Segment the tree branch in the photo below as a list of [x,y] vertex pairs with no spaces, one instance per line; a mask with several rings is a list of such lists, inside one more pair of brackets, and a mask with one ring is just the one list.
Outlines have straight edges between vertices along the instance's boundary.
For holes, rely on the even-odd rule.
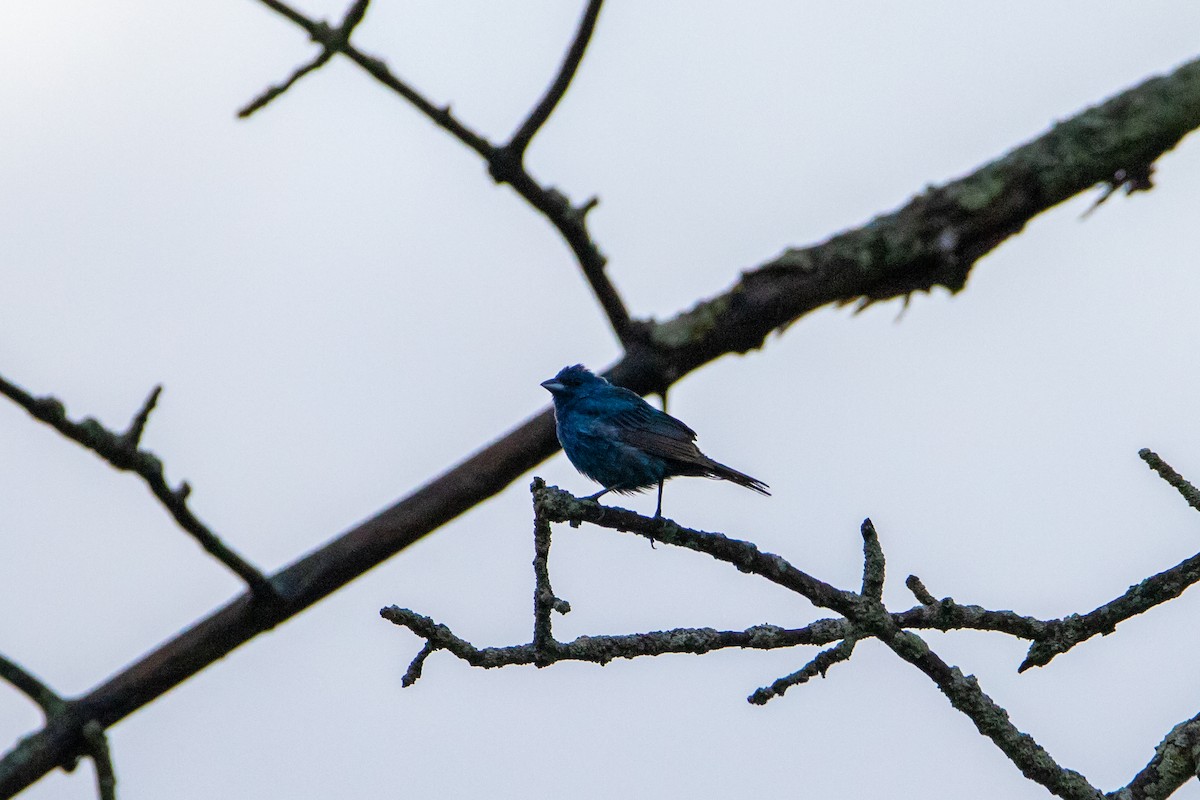
[[539,102],[513,135],[506,147],[517,159],[522,159],[525,151],[540,128],[546,123],[567,90],[580,64],[593,33],[604,0],[590,0],[580,21],[576,35],[567,52],[556,76]]
[[61,710],[66,705],[66,701],[35,676],[16,663],[0,654],[0,678],[9,683],[24,694],[41,708],[47,719]]
[[77,424],[67,417],[63,403],[52,396],[36,398],[0,376],[0,392],[27,411],[30,415],[95,453],[117,470],[133,472],[139,476],[180,527],[197,541],[203,549],[244,580],[258,597],[268,600],[278,597],[275,588],[263,574],[225,544],[191,512],[186,504],[190,489],[186,481],[173,490],[165,480],[162,461],[151,452],[138,448],[146,424],[162,390],[161,386],[155,387],[124,433],[116,434],[91,417]]
[[1169,796],[1187,781],[1197,777],[1197,770],[1200,763],[1200,713],[1174,727],[1156,748],[1154,756],[1145,768],[1141,770],[1127,786],[1106,795],[1111,800],[1161,800]]
[[[479,647],[457,635],[447,626],[409,609],[390,606],[380,609],[380,616],[427,641],[412,664],[422,663],[430,653],[444,649],[472,666],[487,669],[525,665],[544,666],[562,661],[580,661],[604,665],[618,658],[626,659],[667,654],[702,654],[722,649],[736,648],[765,650],[824,644],[837,640],[846,629],[844,620],[820,620],[800,629],[786,629],[771,625],[760,625],[738,631],[703,628],[684,628],[625,635],[582,636],[570,642],[555,642],[554,652],[544,664],[545,652],[540,653],[533,643],[496,647]],[[422,673],[410,664],[403,686],[411,686]]]
[[[265,91],[239,111],[237,116],[242,119],[247,118],[283,94],[306,75],[325,65],[333,56],[347,45],[355,27],[363,20],[370,0],[357,0],[346,13],[340,26],[335,29],[331,29],[323,23],[313,23],[314,29],[320,31],[320,36],[313,34],[313,40],[322,44],[322,50],[312,61],[298,68],[283,83],[268,87]],[[283,5],[268,3],[273,8]]]
[[1200,511],[1200,491],[1151,450],[1144,448],[1139,451],[1139,457],[1166,482],[1178,491],[1188,504],[1194,509]]
[[[1044,666],[1056,656],[1097,635],[1106,635],[1113,632],[1119,623],[1179,596],[1187,589],[1200,580],[1200,553],[1169,569],[1150,577],[1131,587],[1122,595],[1084,615],[1071,615],[1061,619],[1049,621],[1047,630],[1031,646],[1018,671]],[[1164,480],[1176,488],[1192,506],[1197,493],[1196,489],[1152,451],[1143,448],[1139,454]]]
[[758,689],[747,698],[748,702],[758,705],[764,705],[772,699],[782,696],[790,687],[805,683],[817,676],[824,678],[827,672],[834,664],[844,662],[852,656],[857,640],[855,636],[849,636],[834,647],[822,651],[799,670],[775,681],[769,686]]
[[[965,274],[961,257],[979,258],[1040,212],[1133,164],[1153,162],[1200,123],[1200,62],[1190,62],[1164,78],[1153,79],[1059,125],[1039,139],[963,179],[921,195],[899,211],[813,247],[790,251],[747,274],[729,291],[667,321],[646,326],[645,337],[605,374],[616,383],[644,394],[662,392],[691,371],[723,355],[760,347],[766,336],[827,303],[898,296],[940,284],[961,289]],[[294,615],[508,485],[558,450],[550,410],[543,411],[390,507],[276,574],[273,579],[286,601],[267,610],[244,593],[75,702],[98,709],[97,721],[110,726],[269,628]],[[16,793],[59,765],[78,740],[79,730],[66,723],[50,723],[0,760],[0,796]],[[385,67],[347,45],[344,52],[380,81],[394,80]],[[1012,625],[1012,634],[1035,638],[1036,621],[993,618],[995,625]],[[274,0],[259,0],[302,27],[312,23]],[[458,123],[417,96],[412,103],[425,102],[432,120],[448,130]],[[912,614],[934,614],[924,605]],[[400,83],[397,92],[412,91]]]
[[364,53],[337,35],[338,30],[310,19],[278,0],[258,0],[304,29],[329,52],[340,52],[484,159],[494,181],[508,184],[555,227],[572,251],[620,342],[628,348],[632,342],[633,324],[625,304],[605,273],[606,259],[592,239],[586,225],[586,215],[599,202],[593,198],[578,206],[573,205],[567,196],[555,188],[538,184],[523,164],[524,149],[557,104],[572,78],[592,33],[600,5],[599,0],[591,0],[576,36],[557,77],[542,100],[518,130],[508,145],[497,147],[454,117],[449,106],[438,107],[406,82],[395,75],[381,59]]

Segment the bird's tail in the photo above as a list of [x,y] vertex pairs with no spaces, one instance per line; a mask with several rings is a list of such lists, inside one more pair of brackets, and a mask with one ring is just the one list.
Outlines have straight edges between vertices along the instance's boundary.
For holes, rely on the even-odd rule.
[[709,459],[710,464],[708,465],[707,476],[712,478],[730,481],[766,496],[770,496],[769,486],[762,481],[715,461]]

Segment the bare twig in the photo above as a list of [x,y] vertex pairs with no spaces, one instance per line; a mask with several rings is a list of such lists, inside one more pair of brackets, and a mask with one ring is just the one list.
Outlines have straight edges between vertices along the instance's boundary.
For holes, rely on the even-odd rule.
[[523,165],[524,150],[566,91],[590,38],[600,6],[599,0],[591,0],[558,75],[545,96],[518,130],[508,145],[496,146],[453,116],[448,106],[438,106],[393,73],[381,59],[364,53],[336,35],[337,30],[312,20],[278,0],[258,0],[305,30],[329,52],[340,52],[484,159],[494,180],[510,186],[553,224],[570,248],[620,341],[628,347],[633,341],[634,327],[626,306],[605,272],[606,260],[587,229],[586,215],[597,203],[595,197],[576,207],[560,190],[539,184]]
[[748,702],[758,705],[764,705],[772,699],[783,696],[790,687],[805,683],[818,675],[823,678],[830,667],[837,663],[843,662],[849,659],[853,653],[857,638],[849,636],[834,647],[822,651],[799,670],[775,681],[769,686],[758,689],[747,698]]
[[283,83],[269,87],[261,94],[238,112],[238,118],[247,118],[283,94],[306,75],[325,65],[333,56],[348,44],[354,29],[364,18],[370,0],[357,0],[346,13],[340,26],[332,29],[322,23],[313,23],[322,34],[321,38],[314,34],[313,39],[322,45],[322,50],[314,59],[298,68]]
[[85,750],[95,765],[98,794],[101,800],[116,800],[116,779],[106,735],[104,727],[94,720],[90,720],[83,727],[83,736],[85,743]]
[[603,0],[589,0],[581,19],[574,39],[567,51],[557,74],[538,103],[513,135],[506,147],[513,155],[520,159],[537,132],[548,120],[557,105],[565,94],[580,64],[593,33]]
[[425,645],[411,662],[402,679],[402,687],[409,687],[419,680],[423,672],[423,668],[426,658],[437,649],[431,641],[427,641]]
[[115,434],[90,417],[77,424],[70,420],[61,401],[53,397],[36,398],[0,376],[0,393],[8,397],[36,418],[95,453],[116,469],[137,474],[185,532],[189,534],[211,555],[244,580],[259,597],[268,600],[276,598],[278,594],[274,587],[262,573],[224,543],[192,513],[186,504],[190,488],[186,482],[173,490],[166,481],[162,463],[158,457],[138,447],[145,425],[161,391],[161,386],[154,388],[124,434]]
[[1030,648],[1026,657],[1018,669],[1021,673],[1028,669],[1046,665],[1056,656],[1097,635],[1106,635],[1114,631],[1118,624],[1180,595],[1188,588],[1200,580],[1200,553],[1173,567],[1150,577],[1131,587],[1117,598],[1083,615],[1076,614],[1047,622],[1047,630]]
[[39,706],[47,719],[64,708],[66,701],[35,676],[16,663],[0,654],[0,678],[11,684]]
[[[1059,766],[1041,746],[1011,723],[1006,712],[994,703],[979,687],[975,679],[944,663],[917,634],[901,629],[880,601],[867,595],[841,591],[797,569],[778,556],[761,552],[754,544],[716,534],[682,528],[670,520],[646,518],[620,509],[582,502],[554,487],[535,488],[535,498],[548,518],[558,522],[578,520],[609,528],[636,533],[666,543],[693,549],[799,593],[817,605],[836,611],[846,617],[858,635],[877,637],[901,657],[929,676],[957,709],[968,716],[984,736],[988,736],[1025,775],[1058,796],[1074,800],[1095,799],[1100,793],[1078,773]],[[883,561],[873,526],[868,519],[863,525],[866,563]],[[882,570],[867,567],[864,585],[874,590],[882,581]],[[797,675],[797,683],[819,673],[816,659]],[[828,650],[825,661],[833,664],[853,646],[846,643],[845,648]]]
[[1167,483],[1176,489],[1179,493],[1192,508],[1200,511],[1200,491],[1164,461],[1154,452],[1144,447],[1138,452],[1139,457]]

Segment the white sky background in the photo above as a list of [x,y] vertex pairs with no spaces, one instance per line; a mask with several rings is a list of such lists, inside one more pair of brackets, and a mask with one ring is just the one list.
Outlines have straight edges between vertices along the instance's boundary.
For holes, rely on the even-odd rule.
[[[0,375],[121,429],[155,382],[167,387],[144,442],[166,461],[169,479],[192,482],[194,511],[256,564],[274,571],[383,507],[547,404],[538,382],[577,360],[601,369],[620,355],[590,292],[557,234],[508,189],[494,187],[478,159],[348,62],[336,61],[245,123],[234,111],[313,53],[300,30],[249,0],[199,3],[8,2],[0,11]],[[887,599],[897,610],[913,605],[902,578],[915,571],[936,595],[1048,617],[1088,610],[1200,549],[1196,514],[1135,455],[1149,445],[1187,476],[1200,480],[1194,341],[1200,340],[1200,142],[1194,136],[1159,163],[1154,192],[1115,198],[1081,222],[1092,196],[1059,207],[977,264],[965,291],[890,303],[857,315],[830,308],[808,317],[747,358],[724,358],[684,380],[671,395],[671,410],[698,430],[703,450],[772,484],[774,498],[694,478],[668,485],[664,511],[682,523],[753,540],[825,580],[853,589],[861,576],[861,518],[873,518],[890,561]],[[481,646],[530,640],[532,518],[525,475],[509,490],[118,724],[110,733],[122,799],[532,796],[1045,798],[916,671],[873,642],[819,680],[759,709],[743,698],[809,660],[816,651],[745,652],[483,672],[437,653],[413,689],[399,679],[421,641],[376,616],[393,602],[431,615]],[[1070,115],[1200,53],[1200,4],[1176,2],[966,4],[614,3],[606,9],[574,87],[529,152],[534,175],[579,200],[601,196],[590,223],[633,314],[665,318],[727,287],[741,270],[892,209],[925,186],[964,174]],[[135,477],[120,474],[5,401],[0,411],[0,649],[65,694],[83,693],[238,592],[238,582],[177,530]],[[969,673],[1061,762],[1108,790],[1128,782],[1170,728],[1199,710],[1197,596],[1193,591],[1028,674],[1015,674],[1026,647],[999,634],[924,635],[946,659]],[[583,3],[375,2],[355,41],[494,141],[505,139],[546,87],[572,34]],[[555,620],[558,638],[692,626],[801,625],[819,616],[805,601],[704,557],[602,530],[557,530],[551,565],[555,589],[575,610]],[[41,722],[26,698],[0,685],[0,743],[4,748]],[[90,764],[70,776],[56,771],[26,793],[31,800],[94,798]],[[559,454],[536,473],[577,493],[595,491]],[[309,14],[339,16],[344,4],[307,2]],[[620,503],[651,513],[652,494]]]

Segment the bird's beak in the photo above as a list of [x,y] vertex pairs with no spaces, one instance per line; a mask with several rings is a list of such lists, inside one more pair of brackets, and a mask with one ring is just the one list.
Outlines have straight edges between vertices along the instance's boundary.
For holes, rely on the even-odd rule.
[[565,389],[565,386],[561,383],[553,379],[549,379],[540,383],[541,386],[549,391],[553,394]]

